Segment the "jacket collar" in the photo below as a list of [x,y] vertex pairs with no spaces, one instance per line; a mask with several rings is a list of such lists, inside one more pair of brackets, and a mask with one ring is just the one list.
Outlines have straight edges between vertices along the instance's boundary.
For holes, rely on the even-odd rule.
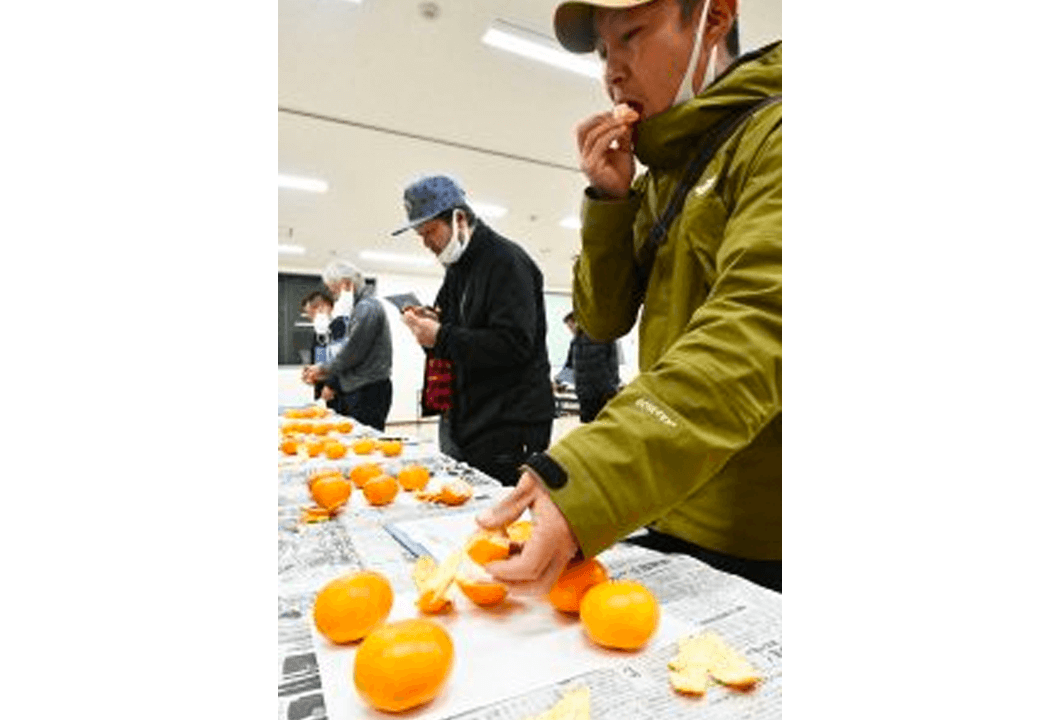
[[475,226],[468,241],[468,245],[458,260],[449,267],[463,267],[470,263],[472,259],[482,252],[485,244],[483,238],[492,233],[492,232],[480,218],[476,218]]
[[777,41],[756,51],[743,55],[699,95],[686,102],[671,108],[638,124],[635,133],[634,152],[638,160],[649,168],[668,169],[680,166],[686,162],[699,140],[713,126],[734,112],[741,111],[763,98],[780,93],[782,84],[781,42]]

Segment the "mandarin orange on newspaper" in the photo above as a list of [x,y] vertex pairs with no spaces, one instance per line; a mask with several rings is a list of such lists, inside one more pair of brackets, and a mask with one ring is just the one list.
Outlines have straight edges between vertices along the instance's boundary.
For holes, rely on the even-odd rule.
[[399,471],[397,479],[403,489],[407,491],[414,491],[421,490],[426,486],[430,479],[430,474],[426,467],[416,464],[412,464],[406,466]]
[[372,571],[362,571],[340,576],[327,583],[317,595],[314,605],[314,621],[319,631],[335,643],[346,643],[358,641],[387,619],[393,603],[393,593],[389,582],[385,576]]
[[346,455],[347,451],[347,447],[341,443],[336,441],[325,443],[324,453],[330,459],[340,459]]
[[349,471],[349,477],[356,487],[362,488],[369,479],[384,474],[382,469],[377,463],[363,463],[356,466]]
[[379,442],[379,449],[385,457],[395,457],[401,454],[403,448],[403,444],[401,440],[392,439]]
[[375,441],[370,438],[360,438],[362,439],[355,440],[352,446],[354,453],[361,455],[366,455],[375,451]]
[[550,591],[548,596],[551,604],[558,610],[569,613],[578,613],[583,596],[591,587],[608,580],[609,576],[605,567],[595,557],[590,559],[569,563]]
[[653,594],[638,582],[627,580],[606,581],[591,587],[583,596],[580,607],[580,618],[587,635],[596,643],[605,647],[628,650],[636,650],[648,642],[658,626],[660,614],[658,604]]
[[310,494],[318,505],[332,512],[347,502],[352,492],[352,483],[340,477],[326,477],[315,482],[310,489]]
[[379,475],[366,481],[362,488],[365,499],[370,505],[376,506],[385,505],[391,503],[398,493],[399,489],[397,481],[392,476],[386,475]]

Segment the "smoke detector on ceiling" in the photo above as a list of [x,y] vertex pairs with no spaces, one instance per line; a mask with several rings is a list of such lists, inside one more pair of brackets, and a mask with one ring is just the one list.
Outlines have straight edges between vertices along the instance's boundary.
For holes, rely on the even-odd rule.
[[418,4],[418,9],[421,16],[428,20],[434,20],[440,13],[440,6],[435,2],[427,0]]

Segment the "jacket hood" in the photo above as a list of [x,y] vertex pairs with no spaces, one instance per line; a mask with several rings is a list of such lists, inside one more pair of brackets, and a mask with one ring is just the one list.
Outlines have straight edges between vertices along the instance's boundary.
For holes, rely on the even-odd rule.
[[688,160],[689,154],[706,131],[731,113],[740,111],[765,98],[782,93],[782,42],[778,41],[741,57],[699,95],[640,123],[636,127],[634,142],[634,153],[639,161],[647,167],[665,169],[679,166]]

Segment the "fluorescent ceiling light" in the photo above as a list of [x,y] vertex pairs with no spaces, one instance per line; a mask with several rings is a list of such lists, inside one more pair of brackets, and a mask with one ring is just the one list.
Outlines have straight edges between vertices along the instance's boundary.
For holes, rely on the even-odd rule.
[[428,257],[373,251],[363,251],[358,254],[362,259],[379,262],[387,262],[417,265],[432,265],[436,262]]
[[581,227],[581,223],[579,218],[575,216],[570,216],[560,221],[560,226],[569,229],[579,230]]
[[313,192],[322,193],[328,191],[328,186],[327,182],[318,179],[295,176],[291,175],[278,174],[278,187],[283,188],[303,190]]
[[278,254],[301,255],[305,254],[306,250],[303,246],[283,244],[278,244]]
[[474,202],[476,203],[468,203],[476,215],[486,218],[498,218],[507,214],[507,208],[496,205]]
[[602,65],[595,55],[576,55],[565,50],[549,37],[536,34],[501,21],[495,21],[481,39],[484,44],[595,79],[600,80],[603,76]]

